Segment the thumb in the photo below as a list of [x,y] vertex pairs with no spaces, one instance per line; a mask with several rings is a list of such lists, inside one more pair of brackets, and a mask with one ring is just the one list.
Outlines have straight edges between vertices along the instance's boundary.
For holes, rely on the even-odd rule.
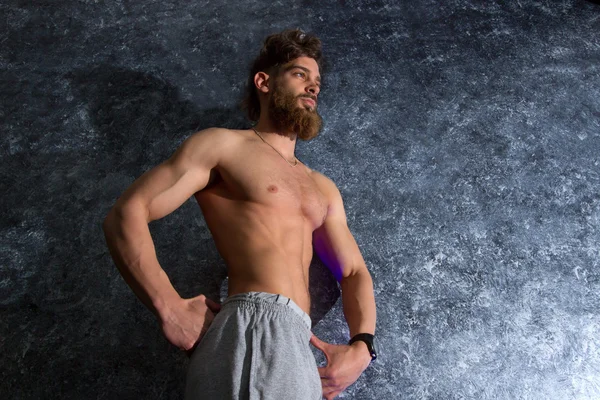
[[310,340],[310,343],[315,347],[324,353],[328,362],[329,362],[329,356],[327,351],[327,347],[330,345],[327,343],[322,341],[313,334]]
[[205,303],[210,310],[214,313],[215,313],[219,312],[221,308],[221,304],[218,303],[206,297],[205,299]]

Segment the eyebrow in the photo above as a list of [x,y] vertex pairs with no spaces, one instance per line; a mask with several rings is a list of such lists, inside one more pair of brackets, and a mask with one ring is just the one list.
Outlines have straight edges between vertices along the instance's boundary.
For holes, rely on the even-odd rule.
[[[311,71],[307,68],[303,66],[295,64],[293,65],[292,65],[286,69],[286,72],[293,69],[297,68],[302,70],[306,72],[310,75],[311,73]],[[321,83],[321,79],[320,76],[318,76],[314,79],[320,84]]]

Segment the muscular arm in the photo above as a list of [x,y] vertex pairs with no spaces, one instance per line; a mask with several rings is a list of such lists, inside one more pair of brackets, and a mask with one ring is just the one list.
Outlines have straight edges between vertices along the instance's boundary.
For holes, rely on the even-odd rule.
[[[317,180],[322,191],[328,199],[328,212],[324,224],[313,232],[313,241],[315,250],[324,263],[328,266],[342,286],[342,297],[344,312],[350,331],[351,337],[359,333],[367,333],[374,334],[375,328],[376,313],[372,280],[363,258],[353,237],[348,228],[341,196],[338,189],[332,181],[321,175],[317,175]],[[361,341],[354,342],[351,346],[343,345],[333,345],[323,342],[313,335],[311,343],[326,354],[327,365],[319,368],[323,390],[323,395],[329,400],[335,397],[353,383],[367,367],[372,359],[365,343]]]
[[[338,189],[332,181],[321,175],[319,179],[321,189],[328,199],[329,203],[327,216],[324,224],[313,233],[313,241],[315,250],[320,258],[332,272],[341,285],[344,314],[350,330],[351,337],[359,333],[366,333],[375,334],[376,312],[372,280],[357,244],[349,230],[341,196]],[[357,345],[365,345],[361,341]]]
[[146,306],[158,316],[170,303],[180,298],[163,269],[159,265],[150,233],[148,223],[161,218],[174,211],[192,195],[206,186],[211,178],[211,172],[218,163],[224,140],[222,129],[207,129],[192,136],[186,140],[171,158],[144,174],[133,183],[118,200],[105,219],[103,227],[107,244],[117,267],[127,283]]

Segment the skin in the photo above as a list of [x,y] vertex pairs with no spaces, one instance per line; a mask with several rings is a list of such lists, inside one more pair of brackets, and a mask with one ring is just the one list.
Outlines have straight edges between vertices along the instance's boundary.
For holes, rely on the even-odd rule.
[[[261,114],[256,128],[267,142],[280,152],[280,156],[251,130],[235,130],[212,128],[194,134],[167,160],[138,178],[122,195],[106,217],[104,224],[105,237],[112,256],[123,277],[143,303],[155,314],[166,338],[174,345],[187,352],[193,351],[221,306],[203,295],[187,299],[181,298],[158,263],[148,224],[173,212],[191,196],[196,198],[220,253],[228,267],[229,295],[252,291],[279,293],[292,299],[307,313],[311,312],[308,282],[309,267],[314,249],[341,284],[344,313],[352,336],[358,333],[375,333],[375,307],[372,280],[356,243],[348,228],[340,191],[330,179],[300,163],[292,168],[282,157],[293,161],[297,135],[290,131],[275,131],[268,109],[269,98],[276,78],[259,71],[254,80],[261,104]],[[326,354],[327,365],[319,368],[324,396],[331,400],[355,381],[370,363],[370,356],[365,343],[358,341],[351,346],[327,344],[313,335],[311,343]],[[276,83],[298,97],[297,104],[308,112],[316,112],[320,81],[318,64],[312,58],[300,57],[285,65]]]

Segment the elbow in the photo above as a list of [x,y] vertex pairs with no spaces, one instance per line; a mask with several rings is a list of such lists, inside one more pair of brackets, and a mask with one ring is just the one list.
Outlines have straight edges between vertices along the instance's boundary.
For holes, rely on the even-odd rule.
[[108,213],[104,219],[102,224],[102,228],[104,233],[106,237],[108,237],[114,229],[117,224],[118,218],[118,211],[115,205]]
[[118,201],[109,211],[104,219],[102,226],[104,232],[107,234],[116,228],[125,217],[128,213],[127,208],[131,208],[126,205]]
[[133,201],[123,202],[118,201],[110,210],[103,221],[102,227],[105,234],[106,235],[112,234],[126,223],[128,224],[132,223],[137,224],[143,221],[148,223],[148,216],[149,214],[148,207]]
[[345,280],[353,280],[372,279],[365,263],[361,263],[354,266],[355,267],[345,269],[340,281]]

